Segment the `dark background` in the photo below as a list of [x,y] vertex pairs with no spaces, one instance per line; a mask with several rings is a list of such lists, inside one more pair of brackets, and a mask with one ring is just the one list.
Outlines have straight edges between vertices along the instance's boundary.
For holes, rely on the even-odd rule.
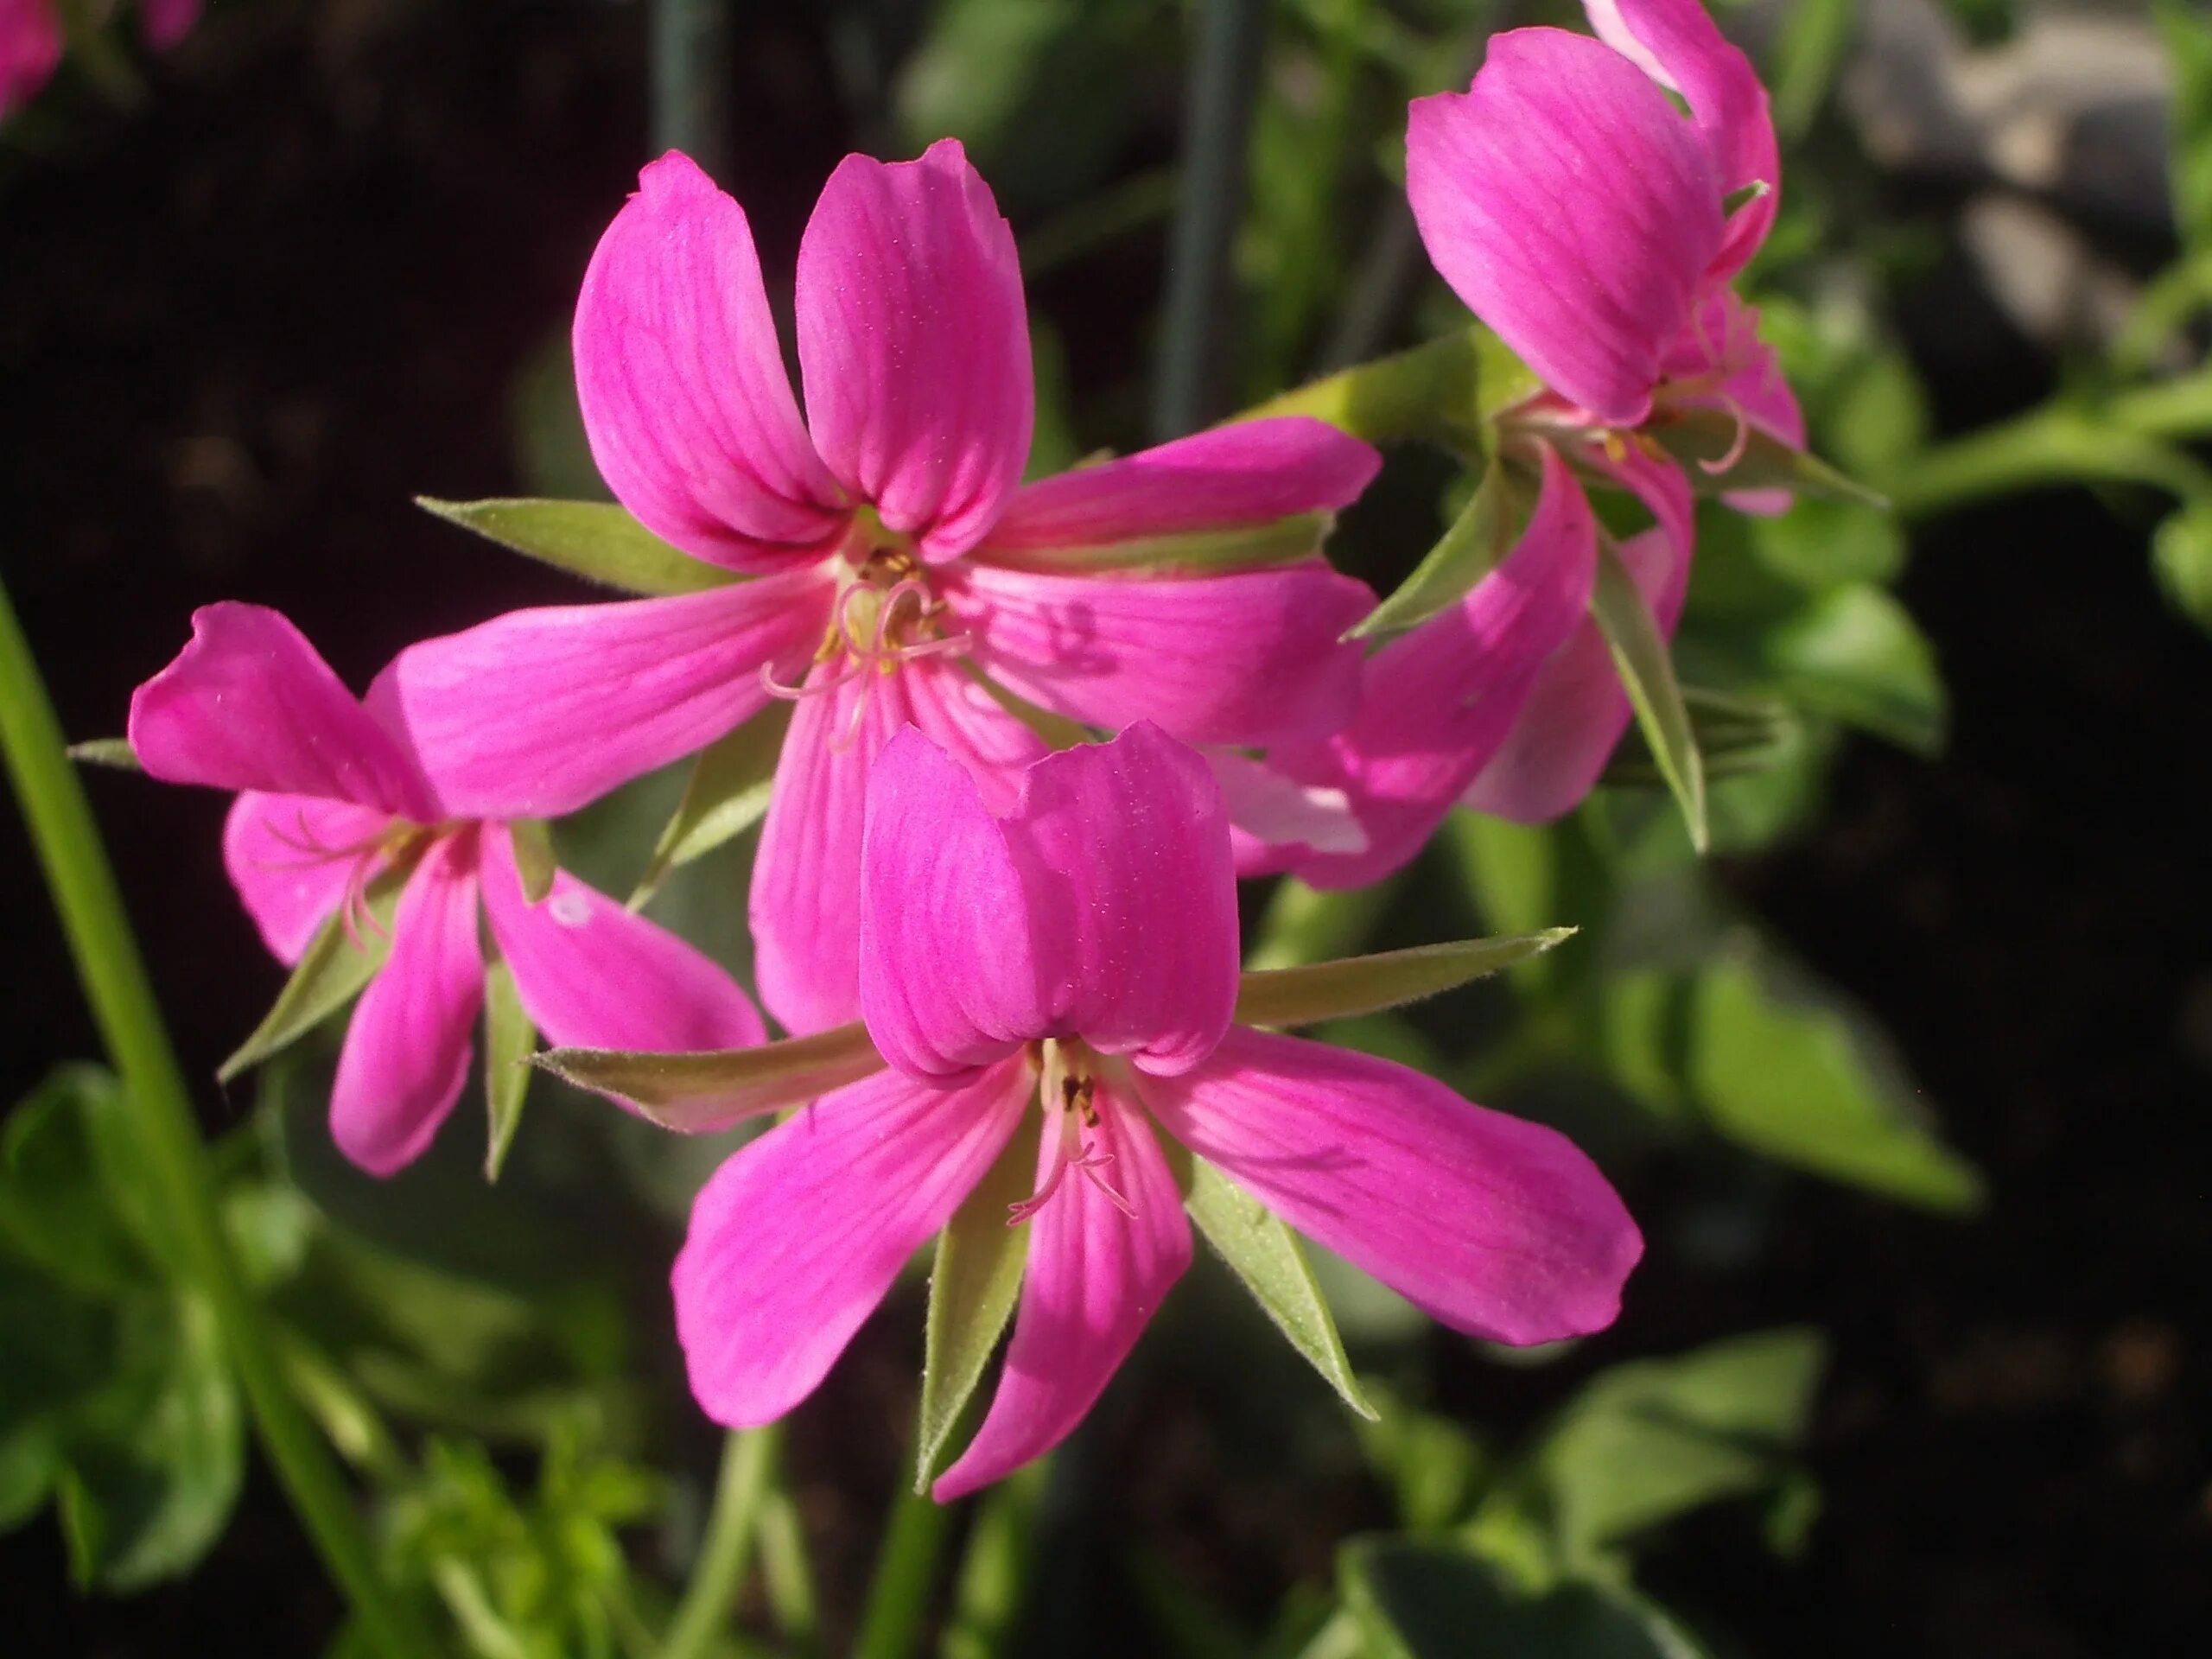
[[[1935,641],[1955,702],[1954,739],[1939,764],[1853,739],[1818,830],[1777,855],[1725,867],[1724,879],[1807,959],[1881,1017],[1994,1197],[1979,1221],[1943,1223],[1801,1179],[1787,1183],[1771,1248],[1733,1275],[1646,1274],[1602,1360],[1795,1319],[1820,1323],[1835,1344],[1812,1448],[1825,1508],[1801,1561],[1759,1554],[1739,1517],[1692,1522],[1644,1569],[1662,1597],[1759,1653],[2075,1656],[2193,1652],[2212,1634],[2212,1211],[2205,1111],[2212,1083],[2212,790],[2204,789],[2212,643],[2163,608],[2145,573],[2140,532],[2084,494],[2050,493],[1953,517],[1922,534],[1901,594]],[[282,607],[357,686],[404,642],[567,591],[559,581],[430,522],[408,499],[513,492],[509,398],[524,361],[563,329],[584,258],[646,155],[643,16],[607,4],[271,5],[217,15],[130,118],[92,119],[55,155],[15,161],[0,190],[0,562],[73,737],[120,733],[130,690],[175,653],[195,604],[236,596]],[[72,1599],[50,1518],[0,1542],[0,1599],[14,1653],[313,1650],[336,1606],[265,1472],[256,1472],[234,1530],[194,1580],[122,1603]],[[94,798],[189,1074],[207,1077],[277,981],[216,869],[221,799],[103,774]],[[745,9],[731,167],[777,291],[818,182],[859,136],[842,109],[826,12],[793,3]],[[16,818],[0,813],[0,927],[7,942],[0,1098],[15,1098],[57,1057],[97,1052]],[[1901,320],[1947,431],[1980,423],[2041,397],[2054,372],[1951,264],[1910,296]],[[1359,1494],[1330,1496],[1276,1533],[1164,1478],[1113,1485],[1104,1526],[1150,1529],[1234,1600],[1251,1549],[1304,1571],[1337,1529],[1380,1519]],[[1116,248],[1111,275],[1039,289],[1087,364],[1142,354],[1161,238],[1148,232]],[[868,1358],[793,1430],[801,1479],[851,1462],[838,1437],[874,1425]],[[1519,1378],[1467,1362],[1463,1395],[1488,1421],[1527,1410]],[[238,1112],[209,1085],[201,1103],[211,1128]]]

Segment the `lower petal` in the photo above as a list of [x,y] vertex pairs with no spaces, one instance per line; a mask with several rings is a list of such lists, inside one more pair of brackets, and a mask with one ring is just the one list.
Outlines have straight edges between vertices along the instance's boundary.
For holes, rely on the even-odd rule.
[[333,1136],[347,1158],[373,1175],[391,1175],[421,1154],[460,1095],[471,1053],[473,1024],[481,1002],[484,969],[477,928],[478,895],[474,836],[458,833],[434,843],[403,891],[393,921],[391,955],[358,1001],[341,1051],[330,1104]]
[[753,1427],[777,1418],[810,1394],[917,1248],[941,1228],[997,1156],[1034,1092],[1034,1073],[1026,1058],[1014,1057],[957,1089],[937,1090],[891,1071],[823,1096],[730,1158],[699,1193],[672,1276],[677,1325],[694,1395],[709,1415],[729,1427]]
[[1602,1330],[1618,1316],[1622,1285],[1642,1253],[1642,1238],[1618,1195],[1592,1161],[1559,1132],[1472,1104],[1430,1077],[1393,1063],[1304,1039],[1236,1028],[1206,1065],[1178,1078],[1141,1078],[1142,1096],[1167,1131],[1297,1229],[1382,1281],[1456,1331],[1519,1345],[1561,1339]]
[[391,816],[379,810],[314,798],[246,791],[238,795],[226,820],[222,847],[227,874],[272,954],[287,965],[296,964],[323,924],[340,906],[360,865],[360,854],[346,855],[387,826]]
[[683,1052],[747,1047],[763,1041],[766,1029],[752,1002],[721,968],[693,946],[563,872],[556,872],[550,891],[536,905],[524,899],[509,835],[503,826],[486,826],[480,839],[484,907],[500,950],[513,972],[518,995],[535,1027],[555,1046],[656,1052]]
[[1020,1305],[996,1393],[982,1423],[964,1452],[934,1484],[931,1495],[942,1503],[969,1494],[1049,1451],[1070,1433],[1092,1406],[1191,1259],[1191,1235],[1176,1181],[1141,1110],[1101,1090],[1093,1097],[1098,1121],[1086,1134],[1081,1156],[1095,1161],[1090,1168],[1063,1166],[1055,1127],[1049,1125],[1040,1149],[1039,1186],[1057,1175],[1058,1185],[1026,1224],[1032,1229]]

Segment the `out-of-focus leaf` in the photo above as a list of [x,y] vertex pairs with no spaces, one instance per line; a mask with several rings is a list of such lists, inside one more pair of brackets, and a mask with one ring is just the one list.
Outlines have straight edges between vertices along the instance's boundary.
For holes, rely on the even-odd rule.
[[[1851,582],[1888,582],[1903,568],[1908,547],[1904,528],[1893,512],[1858,503],[1809,497],[1797,500],[1787,512],[1772,518],[1745,518],[1719,509],[1719,516],[1735,518],[1752,554],[1790,582],[1819,589]],[[1713,556],[1701,527],[1700,557]]]
[[2194,501],[2168,517],[2157,528],[2152,538],[2151,556],[2153,573],[2170,603],[2200,626],[2212,632],[2212,501]]
[[536,1045],[537,1033],[521,1004],[511,967],[502,960],[487,965],[485,979],[485,1092],[488,1117],[485,1179],[497,1181],[519,1123],[531,1071],[528,1062]]
[[516,819],[508,823],[520,885],[527,903],[533,906],[542,902],[550,892],[558,867],[548,826],[539,819]]
[[1294,1233],[1274,1216],[1203,1160],[1192,1158],[1185,1195],[1185,1207],[1201,1233],[1255,1297],[1273,1324],[1357,1414],[1372,1421],[1378,1415],[1359,1387],[1333,1319]]
[[118,1202],[136,1173],[116,1168],[116,1136],[102,1136],[95,1115],[112,1115],[119,1107],[119,1086],[111,1075],[91,1065],[58,1066],[9,1114],[0,1141],[0,1238],[65,1285],[90,1295],[116,1294],[160,1282],[144,1239],[136,1236]]
[[1783,1328],[1718,1343],[1678,1357],[1634,1362],[1600,1374],[1571,1402],[1534,1452],[1530,1470],[1565,1563],[1584,1566],[1635,1534],[1719,1500],[1775,1489],[1793,1471],[1824,1359],[1824,1340],[1812,1329]]
[[1389,636],[1407,631],[1452,607],[1497,567],[1510,551],[1518,524],[1518,505],[1510,475],[1503,466],[1494,462],[1485,472],[1479,487],[1440,540],[1409,576],[1345,636],[1354,639]]
[[1363,888],[1317,891],[1290,877],[1277,886],[1258,929],[1258,936],[1247,961],[1248,971],[1260,972],[1337,958],[1357,949],[1379,920],[1397,884],[1394,877]]
[[1553,928],[1524,936],[1451,942],[1309,965],[1245,973],[1241,978],[1234,1017],[1238,1024],[1284,1030],[1398,1007],[1488,976],[1549,950],[1573,935],[1573,928]]
[[[1691,720],[1694,739],[1708,779],[1722,779],[1766,770],[1796,734],[1798,726],[1787,705],[1771,699],[1745,697],[1686,686],[1681,693]],[[1599,779],[1610,786],[1664,787],[1665,777],[1646,746],[1639,741],[1616,753]]]
[[1787,143],[1806,134],[1825,102],[1837,71],[1851,43],[1858,0],[1805,0],[1793,10],[1777,41],[1771,76],[1774,124]]
[[734,574],[688,556],[655,537],[620,505],[603,502],[516,499],[452,502],[422,496],[416,504],[436,516],[570,574],[635,594],[664,596],[702,592],[740,580]]
[[1771,683],[1798,707],[1872,731],[1917,753],[1934,753],[1942,747],[1947,723],[1947,700],[1929,642],[1898,601],[1880,588],[1860,585],[1837,588],[1813,597],[1801,611],[1765,631],[1759,639],[1760,653]]
[[920,1395],[915,1491],[922,1493],[935,1474],[1016,1302],[1025,1263],[1029,1229],[1008,1224],[1009,1207],[1030,1196],[1037,1157],[1033,1139],[1018,1132],[938,1237],[931,1279]]
[[1463,1425],[1449,1418],[1417,1408],[1376,1387],[1375,1395],[1381,1414],[1359,1428],[1361,1445],[1375,1473],[1395,1492],[1399,1525],[1414,1533],[1433,1533],[1462,1520],[1476,1492],[1487,1461],[1484,1449]]
[[659,1054],[560,1047],[537,1055],[535,1063],[565,1081],[626,1102],[664,1128],[694,1133],[726,1128],[744,1117],[804,1103],[823,1093],[874,1074],[884,1065],[863,1024],[858,1021],[825,1032],[748,1048],[687,1054]]
[[143,768],[127,739],[123,737],[88,740],[70,745],[67,751],[71,758],[81,763],[133,772],[143,772]]
[[2170,118],[2171,135],[2170,167],[2175,216],[2185,247],[2197,251],[2212,250],[2212,19],[2189,0],[2158,0],[2156,16],[2173,79]]
[[402,879],[389,871],[369,883],[363,898],[366,920],[351,919],[342,912],[329,918],[318,931],[259,1027],[218,1070],[218,1079],[226,1084],[292,1044],[355,996],[382,966],[390,953],[391,923]]
[[[1880,493],[1809,453],[1796,450],[1757,429],[1739,431],[1738,422],[1724,412],[1700,409],[1684,411],[1654,423],[1648,429],[1666,451],[1682,464],[1686,474],[1700,494],[1724,494],[1780,488],[1794,493],[1857,502],[1878,508],[1887,505]],[[1718,474],[1707,469],[1725,461],[1730,462]]]
[[1704,1659],[1705,1648],[1668,1615],[1624,1589],[1572,1581],[1537,1593],[1517,1588],[1504,1571],[1466,1550],[1445,1544],[1385,1538],[1352,1541],[1338,1556],[1344,1604],[1365,1639],[1364,1659],[1460,1659],[1491,1656],[1503,1659]]
[[1681,807],[1694,847],[1702,852],[1708,842],[1702,761],[1666,640],[1640,591],[1611,543],[1601,543],[1591,608],[1611,652],[1616,668],[1661,774]]
[[630,909],[641,909],[659,888],[670,871],[704,855],[758,823],[767,810],[774,775],[792,713],[791,704],[779,701],[704,748],[694,761],[677,808],[660,834],[647,868],[628,900]]

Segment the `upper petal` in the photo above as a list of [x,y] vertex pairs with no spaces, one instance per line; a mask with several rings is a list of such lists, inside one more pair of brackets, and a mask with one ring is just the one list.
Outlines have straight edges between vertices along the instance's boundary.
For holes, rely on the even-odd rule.
[[59,13],[48,3],[12,3],[0,10],[0,117],[36,93],[52,75],[61,58],[65,41]]
[[[1031,1235],[1014,1326],[993,1402],[971,1443],[931,1489],[938,1503],[950,1502],[1000,1478],[1060,1443],[1090,1409],[1192,1257],[1191,1233],[1176,1181],[1140,1110],[1101,1089],[1093,1096],[1098,1121],[1085,1136],[1084,1156],[1105,1160],[1091,1173],[1060,1168],[1058,1187],[1027,1222]],[[1063,1154],[1059,1136],[1048,1128],[1040,1146],[1039,1187],[1052,1179]],[[1125,1214],[1103,1188],[1109,1185],[1135,1214]]]
[[800,423],[744,212],[686,156],[672,151],[641,171],[639,188],[616,216],[596,248],[581,291],[573,336],[579,404],[595,461],[613,493],[647,528],[696,557],[737,569],[772,569],[797,549],[819,549],[840,533],[849,511]]
[[222,853],[229,878],[272,954],[288,965],[296,964],[326,919],[337,910],[366,855],[358,850],[391,822],[385,810],[310,797],[244,791],[236,798],[226,819]]
[[1722,242],[1721,190],[1700,136],[1632,61],[1597,41],[1552,29],[1525,29],[1495,35],[1468,94],[1435,94],[1411,104],[1408,142],[1408,193],[1429,257],[1461,299],[1554,389],[1608,423],[1637,424],[1647,416],[1662,353],[1679,332]]
[[751,1046],[763,1040],[766,1028],[750,1001],[721,968],[691,945],[564,873],[556,871],[550,891],[536,905],[526,901],[514,860],[512,838],[504,826],[486,825],[480,836],[481,884],[486,912],[502,955],[513,974],[518,997],[536,1027],[552,1045],[652,1052],[685,1052]]
[[1041,707],[1110,730],[1146,719],[1188,743],[1262,745],[1325,735],[1350,719],[1358,697],[1359,648],[1339,637],[1374,606],[1372,590],[1317,558],[1206,577],[1077,576],[966,563],[946,575],[945,601],[974,635],[976,664],[1000,683]]
[[348,691],[296,626],[276,611],[249,604],[222,602],[194,612],[194,637],[171,664],[136,690],[127,727],[132,748],[149,773],[162,780],[343,800],[425,823],[439,817],[435,801],[406,750]]
[[1622,1284],[1641,1254],[1642,1239],[1618,1195],[1590,1160],[1558,1132],[1472,1104],[1428,1077],[1387,1061],[1306,1040],[1236,1028],[1206,1065],[1179,1077],[1142,1079],[1143,1097],[1169,1132],[1300,1231],[1362,1268],[1455,1330],[1515,1344],[1558,1340],[1603,1329],[1618,1315]]
[[373,1175],[389,1175],[413,1160],[425,1147],[461,1093],[471,1051],[473,1022],[481,1004],[484,967],[477,933],[478,895],[473,834],[446,835],[433,844],[402,893],[392,923],[391,955],[356,1004],[340,1053],[329,1107],[334,1139],[348,1159]]
[[1765,238],[1777,211],[1780,181],[1778,147],[1766,92],[1745,54],[1723,36],[1700,0],[1585,0],[1586,10],[1600,40],[1627,56],[1660,85],[1681,92],[1707,148],[1720,191],[1725,197],[1758,181],[1769,187],[1763,195],[1740,206],[1728,219],[1725,241],[1707,274],[1712,281],[1724,281],[1743,265]]
[[387,690],[450,813],[486,818],[554,816],[579,807],[618,784],[702,747],[758,710],[768,700],[760,673],[802,660],[822,637],[832,589],[827,566],[798,570],[683,596],[516,611],[477,627],[409,647],[388,670]]
[[1306,513],[1333,512],[1355,500],[1380,467],[1380,456],[1370,446],[1319,421],[1301,416],[1249,421],[1196,434],[1122,458],[1078,468],[1020,488],[986,539],[985,548],[1022,551],[1090,546],[1254,524]]
[[798,338],[810,429],[822,457],[849,492],[874,505],[886,526],[916,536],[925,559],[947,559],[972,547],[995,522],[1018,482],[1027,455],[1033,417],[1033,386],[1026,312],[1012,232],[957,140],[944,139],[914,162],[888,165],[860,155],[847,156],[827,182],[804,235],[798,263]]
[[891,1071],[823,1096],[728,1160],[699,1193],[672,1276],[677,1325],[694,1395],[710,1417],[729,1427],[752,1427],[778,1417],[810,1393],[918,1247],[941,1228],[996,1157],[1034,1092],[1034,1071],[1026,1058],[1013,1058],[955,1088],[931,1087]]

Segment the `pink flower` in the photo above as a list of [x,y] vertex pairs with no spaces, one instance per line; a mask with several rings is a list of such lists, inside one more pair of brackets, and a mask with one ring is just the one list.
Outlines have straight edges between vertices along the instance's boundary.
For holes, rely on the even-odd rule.
[[[61,58],[66,36],[54,0],[0,0],[0,118],[35,94],[51,76]],[[163,52],[177,44],[198,19],[202,0],[142,0],[138,7],[141,38],[149,49]]]
[[[1302,1231],[1370,1272],[1455,1330],[1519,1344],[1589,1333],[1610,1323],[1642,1243],[1618,1195],[1563,1135],[1478,1107],[1404,1066],[1233,1024],[1239,946],[1227,816],[1206,761],[1149,724],[1139,722],[1109,742],[1055,753],[1027,770],[1005,815],[994,817],[973,772],[917,730],[891,739],[872,774],[862,853],[860,995],[880,1069],[834,1089],[734,1155],[701,1192],[673,1277],[677,1324],[696,1397],[721,1423],[750,1426],[777,1418],[810,1395],[916,1249],[946,1224],[1016,1135],[1035,1134],[1034,1192],[1008,1221],[1030,1228],[1020,1303],[995,1397],[972,1443],[933,1487],[941,1500],[971,1491],[1052,1448],[1086,1413],[1190,1259],[1191,1233],[1163,1132]],[[734,1102],[724,1120],[777,1102]]]
[[751,906],[763,1001],[788,1029],[815,1031],[855,1017],[863,782],[882,745],[911,721],[957,755],[1000,809],[1046,745],[989,688],[1097,728],[1148,718],[1195,744],[1260,745],[1323,734],[1351,717],[1360,653],[1338,639],[1373,603],[1370,591],[1312,556],[1203,575],[1157,563],[1163,540],[1186,546],[1308,517],[1306,552],[1378,465],[1369,448],[1309,420],[1273,420],[1211,432],[1022,487],[1034,397],[1024,308],[1012,235],[957,142],[944,141],[911,163],[848,156],[825,186],[798,251],[796,315],[808,419],[794,404],[743,212],[680,154],[653,163],[601,242],[585,279],[574,331],[580,403],[596,460],[613,492],[643,524],[686,553],[751,578],[690,596],[522,612],[402,654],[396,688],[429,771],[453,806],[557,813],[713,741],[780,696],[796,700],[756,862]]
[[343,1046],[330,1104],[333,1135],[350,1160],[378,1176],[393,1173],[422,1152],[458,1096],[467,1066],[485,969],[478,928],[480,906],[529,1018],[554,1042],[661,1051],[752,1045],[765,1035],[757,1011],[721,969],[689,945],[562,873],[537,904],[524,897],[510,834],[497,811],[454,816],[421,770],[392,702],[390,670],[358,701],[288,620],[261,607],[225,602],[196,612],[194,637],[177,658],[134,694],[128,731],[133,751],[153,777],[238,791],[223,836],[226,871],[270,950],[283,963],[296,963],[327,919],[338,915],[351,933],[374,926],[364,894],[372,880],[404,877],[391,928],[389,958],[359,1000]]

